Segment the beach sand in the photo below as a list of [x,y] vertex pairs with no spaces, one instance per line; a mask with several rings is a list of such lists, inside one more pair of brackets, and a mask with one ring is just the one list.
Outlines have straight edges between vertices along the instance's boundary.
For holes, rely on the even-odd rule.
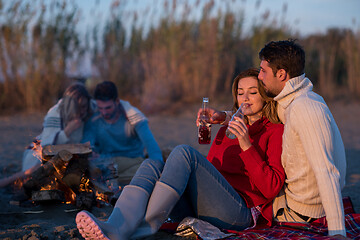
[[[67,204],[60,204],[34,205],[29,203],[27,207],[9,204],[18,190],[9,187],[0,189],[0,239],[83,239],[76,228],[75,219],[77,211],[75,206]],[[0,177],[8,176],[20,170],[21,166],[22,156],[24,149],[41,130],[44,114],[37,113],[35,114],[20,114],[0,117]],[[351,196],[356,212],[360,214],[360,126],[359,122],[360,116],[360,103],[353,103],[336,102],[328,104],[340,129],[346,150],[347,162],[347,168],[346,185],[342,192],[344,196]],[[167,151],[180,144],[187,144],[193,146],[206,156],[210,145],[198,145],[197,140],[197,129],[195,124],[197,105],[171,114],[148,115],[151,129],[161,148]],[[93,207],[92,212],[98,217],[105,220],[111,212],[112,207],[108,205],[100,207]],[[159,233],[145,239],[179,239],[166,233]],[[213,139],[219,126],[212,126],[212,139]]]

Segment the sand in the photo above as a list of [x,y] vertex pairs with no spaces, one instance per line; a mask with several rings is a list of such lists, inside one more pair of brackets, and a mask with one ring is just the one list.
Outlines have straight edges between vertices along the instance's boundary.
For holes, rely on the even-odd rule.
[[[77,211],[76,206],[65,204],[51,204],[35,206],[29,202],[27,206],[18,206],[10,204],[18,190],[9,187],[0,189],[0,239],[83,239],[76,228],[75,219]],[[347,161],[347,168],[346,185],[342,192],[344,196],[350,196],[355,207],[355,212],[360,213],[360,128],[359,124],[360,114],[360,103],[333,102],[328,104],[340,129],[346,149]],[[20,170],[23,150],[40,131],[44,113],[20,115],[0,116],[0,177],[7,176]],[[210,145],[198,145],[197,140],[197,131],[195,122],[197,107],[193,106],[171,114],[149,115],[150,127],[161,148],[167,150],[181,144],[191,145],[206,155]],[[106,219],[110,213],[112,208],[109,204],[92,208],[93,213],[99,218]],[[160,233],[145,239],[179,239],[165,233]],[[213,139],[218,127],[214,126],[212,130]]]

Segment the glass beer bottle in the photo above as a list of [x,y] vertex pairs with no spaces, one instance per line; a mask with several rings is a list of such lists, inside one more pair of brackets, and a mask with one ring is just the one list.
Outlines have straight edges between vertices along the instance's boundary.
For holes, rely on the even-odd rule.
[[211,140],[211,124],[207,121],[209,121],[209,115],[207,110],[209,102],[209,99],[206,97],[203,98],[202,108],[202,112],[199,118],[198,137],[198,143],[201,144],[210,144]]
[[[232,121],[237,121],[233,118],[235,117],[239,117],[243,119],[244,118],[243,109],[245,107],[247,107],[247,105],[243,103],[242,103],[238,109],[235,113],[231,118],[230,122],[229,123]],[[236,137],[233,133],[232,134],[228,128],[226,130],[226,136],[231,139],[235,139]]]

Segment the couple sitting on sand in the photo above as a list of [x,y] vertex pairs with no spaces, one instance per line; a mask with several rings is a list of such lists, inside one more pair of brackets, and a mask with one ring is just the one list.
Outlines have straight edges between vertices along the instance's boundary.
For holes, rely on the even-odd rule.
[[105,81],[97,85],[94,92],[94,96],[95,102],[93,102],[85,86],[81,83],[75,83],[69,86],[58,103],[49,110],[44,119],[43,130],[31,146],[25,151],[23,161],[22,171],[0,181],[0,187],[7,185],[13,182],[18,178],[24,178],[31,175],[41,164],[41,156],[36,155],[38,147],[48,145],[69,144],[90,142],[93,149],[93,154],[90,162],[92,177],[103,184],[113,184],[106,187],[108,187],[115,191],[119,185],[124,185],[128,184],[145,157],[163,162],[162,153],[149,128],[148,121],[144,114],[127,102],[119,99],[117,89],[113,82]]
[[[104,222],[99,220],[87,211],[82,211],[77,214],[76,221],[78,229],[85,239],[130,239],[147,236],[156,233],[164,221],[170,216],[175,219],[191,216],[204,220],[222,229],[240,230],[262,224],[271,225],[273,221],[308,222],[326,216],[328,227],[328,233],[344,240],[346,236],[341,190],[345,183],[345,174],[346,164],[344,147],[338,128],[330,111],[323,99],[312,91],[312,83],[304,75],[305,55],[303,48],[293,41],[269,42],[258,54],[261,60],[260,71],[251,68],[239,74],[234,80],[232,91],[234,99],[233,113],[243,103],[247,103],[244,110],[245,118],[229,122],[229,114],[209,108],[210,123],[224,125],[218,132],[212,144],[207,159],[190,146],[182,145],[175,148],[164,163],[161,159],[148,158],[142,163],[129,184],[122,191],[108,220]],[[236,139],[227,138],[225,133],[227,127],[235,135]]]

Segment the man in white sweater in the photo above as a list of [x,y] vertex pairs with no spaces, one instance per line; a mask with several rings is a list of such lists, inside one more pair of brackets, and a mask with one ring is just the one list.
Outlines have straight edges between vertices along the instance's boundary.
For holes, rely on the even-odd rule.
[[277,221],[310,222],[315,219],[326,216],[329,235],[346,236],[341,190],[345,184],[346,162],[344,146],[339,130],[329,109],[322,97],[312,91],[313,83],[304,75],[305,53],[301,46],[290,40],[286,41],[269,42],[260,52],[259,56],[261,60],[259,78],[264,84],[268,92],[279,103],[278,114],[284,125],[282,163],[286,174],[286,178],[283,190],[274,201],[273,206],[274,217]]

